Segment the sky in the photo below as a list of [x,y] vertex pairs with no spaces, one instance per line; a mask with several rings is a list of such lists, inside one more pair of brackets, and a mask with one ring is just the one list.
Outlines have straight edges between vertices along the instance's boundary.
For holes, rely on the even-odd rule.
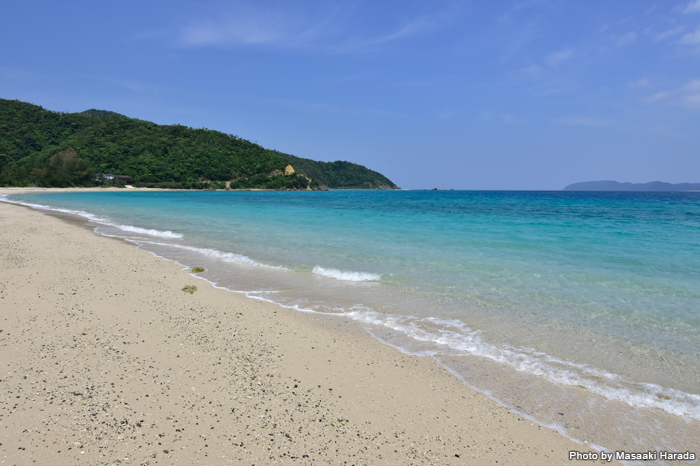
[[109,2],[66,0],[0,0],[0,98],[24,100],[54,111],[79,112],[94,107],[161,124],[179,124],[222,131],[286,153],[317,160],[348,160],[381,172],[403,188],[557,190],[575,182],[590,180],[700,182],[700,0],[399,0],[240,0],[222,1],[148,0]]

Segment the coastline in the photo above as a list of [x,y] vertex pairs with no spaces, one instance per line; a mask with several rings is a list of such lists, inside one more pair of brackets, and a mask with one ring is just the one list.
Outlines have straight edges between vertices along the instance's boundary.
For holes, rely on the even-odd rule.
[[[183,271],[180,266],[145,253],[120,240],[98,236],[86,228],[22,207],[0,202],[1,301],[5,310],[0,336],[0,358],[6,370],[0,385],[3,401],[0,405],[1,458],[11,463],[46,462],[104,464],[169,464],[213,461],[218,464],[298,462],[336,464],[496,464],[569,464],[569,450],[592,451],[503,407],[485,395],[469,388],[430,358],[407,355],[372,338],[358,326],[338,318],[304,314],[221,290]],[[186,284],[199,288],[192,296],[181,291]]]

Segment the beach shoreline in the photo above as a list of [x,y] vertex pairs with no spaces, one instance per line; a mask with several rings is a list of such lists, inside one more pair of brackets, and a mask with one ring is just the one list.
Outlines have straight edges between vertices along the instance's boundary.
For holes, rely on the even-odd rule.
[[[407,355],[372,338],[357,325],[334,318],[301,313],[218,289],[182,270],[180,266],[140,251],[123,241],[99,236],[86,229],[21,206],[0,203],[2,258],[0,288],[3,316],[0,338],[0,357],[6,370],[1,379],[0,456],[11,465],[50,461],[59,464],[177,464],[205,463],[224,464],[278,464],[282,462],[329,464],[497,464],[567,464],[570,451],[594,451],[507,409],[463,384],[430,358]],[[199,288],[192,296],[180,290],[188,284]]]

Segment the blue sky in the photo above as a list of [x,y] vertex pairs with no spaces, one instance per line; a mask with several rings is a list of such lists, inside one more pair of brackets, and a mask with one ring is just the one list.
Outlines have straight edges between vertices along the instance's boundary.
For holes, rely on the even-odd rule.
[[0,97],[32,102],[51,110],[75,112],[91,108],[105,109],[162,124],[181,124],[231,133],[273,149],[318,160],[349,160],[382,172],[403,188],[506,189],[560,189],[572,182],[588,180],[700,182],[700,1],[595,0],[467,1],[446,0],[324,1],[172,1],[126,0],[120,2],[0,0]]

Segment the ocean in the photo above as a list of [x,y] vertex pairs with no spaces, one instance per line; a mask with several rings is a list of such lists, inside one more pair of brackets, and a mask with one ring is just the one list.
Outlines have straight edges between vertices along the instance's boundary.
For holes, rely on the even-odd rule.
[[700,443],[700,193],[409,191],[244,192],[129,191],[119,192],[83,192],[12,194],[1,199],[62,215],[78,216],[102,235],[120,237],[147,251],[188,267],[204,267],[198,277],[226,289],[304,312],[322,313],[357,322],[376,338],[407,353],[431,357],[465,383],[533,421],[556,428],[565,435],[607,451],[692,450]]

